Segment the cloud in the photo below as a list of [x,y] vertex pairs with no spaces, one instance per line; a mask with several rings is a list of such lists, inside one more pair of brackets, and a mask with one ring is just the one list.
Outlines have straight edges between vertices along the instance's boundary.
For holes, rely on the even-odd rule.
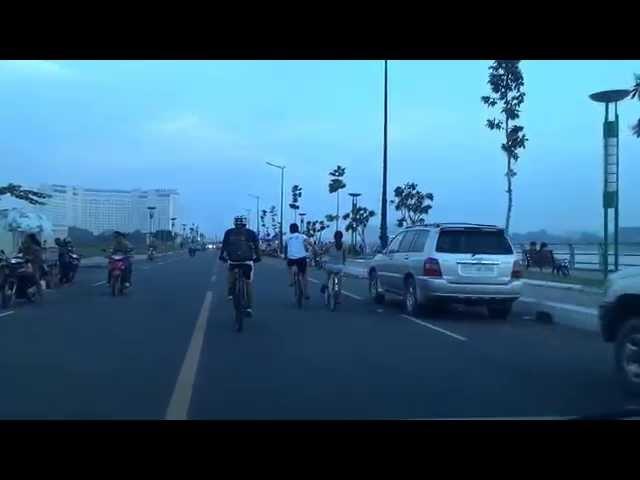
[[67,75],[71,72],[68,69],[57,62],[44,60],[4,60],[0,62],[0,71],[12,72],[25,74],[51,77],[53,76],[57,77]]

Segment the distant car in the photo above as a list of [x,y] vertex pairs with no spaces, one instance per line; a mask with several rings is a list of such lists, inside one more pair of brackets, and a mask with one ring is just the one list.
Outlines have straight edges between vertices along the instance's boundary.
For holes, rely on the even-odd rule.
[[413,316],[422,309],[433,312],[451,303],[486,306],[490,318],[506,319],[510,313],[514,302],[520,297],[522,285],[522,267],[503,228],[489,225],[458,223],[444,223],[409,227],[403,230],[392,239],[385,251],[376,255],[372,261],[368,273],[370,297],[377,303],[383,303],[386,295],[402,296],[404,312]]
[[604,341],[613,343],[615,373],[624,389],[631,394],[640,395],[640,272],[632,268],[612,274],[606,282],[604,299],[599,308],[599,320],[601,333]]
[[212,243],[208,243],[210,244],[207,244],[206,248],[210,250],[214,249],[215,247],[216,246]]

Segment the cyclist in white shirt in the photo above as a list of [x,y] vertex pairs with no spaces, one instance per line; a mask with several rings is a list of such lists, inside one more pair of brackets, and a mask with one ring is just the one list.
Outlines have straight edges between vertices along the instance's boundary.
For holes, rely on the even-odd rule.
[[285,257],[289,271],[290,287],[294,285],[293,272],[292,268],[295,264],[302,279],[304,299],[309,300],[308,289],[308,279],[306,274],[307,270],[307,248],[313,249],[313,245],[308,237],[300,233],[299,227],[296,223],[292,223],[289,228],[290,235],[288,237],[285,246]]

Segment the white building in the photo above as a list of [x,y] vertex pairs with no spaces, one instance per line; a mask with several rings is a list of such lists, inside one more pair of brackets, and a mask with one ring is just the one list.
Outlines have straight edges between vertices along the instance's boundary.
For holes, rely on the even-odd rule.
[[171,230],[171,217],[178,217],[178,191],[174,189],[134,190],[98,189],[56,184],[42,184],[39,190],[52,196],[46,200],[47,204],[39,208],[51,221],[56,229],[72,226],[86,229],[98,234],[104,231],[117,230],[128,232],[139,230],[147,233],[150,227],[148,206],[155,207],[153,223],[150,228],[154,231],[161,229]]

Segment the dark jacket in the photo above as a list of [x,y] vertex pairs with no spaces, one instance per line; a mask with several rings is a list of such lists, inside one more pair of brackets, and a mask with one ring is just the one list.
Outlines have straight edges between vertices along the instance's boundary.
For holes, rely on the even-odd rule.
[[234,252],[234,243],[238,237],[238,235],[241,231],[244,237],[244,241],[248,242],[251,246],[253,250],[253,257],[256,259],[260,259],[259,240],[255,231],[247,228],[241,228],[239,229],[234,227],[226,231],[223,238],[222,246],[219,257],[222,260],[229,258],[229,252]]

